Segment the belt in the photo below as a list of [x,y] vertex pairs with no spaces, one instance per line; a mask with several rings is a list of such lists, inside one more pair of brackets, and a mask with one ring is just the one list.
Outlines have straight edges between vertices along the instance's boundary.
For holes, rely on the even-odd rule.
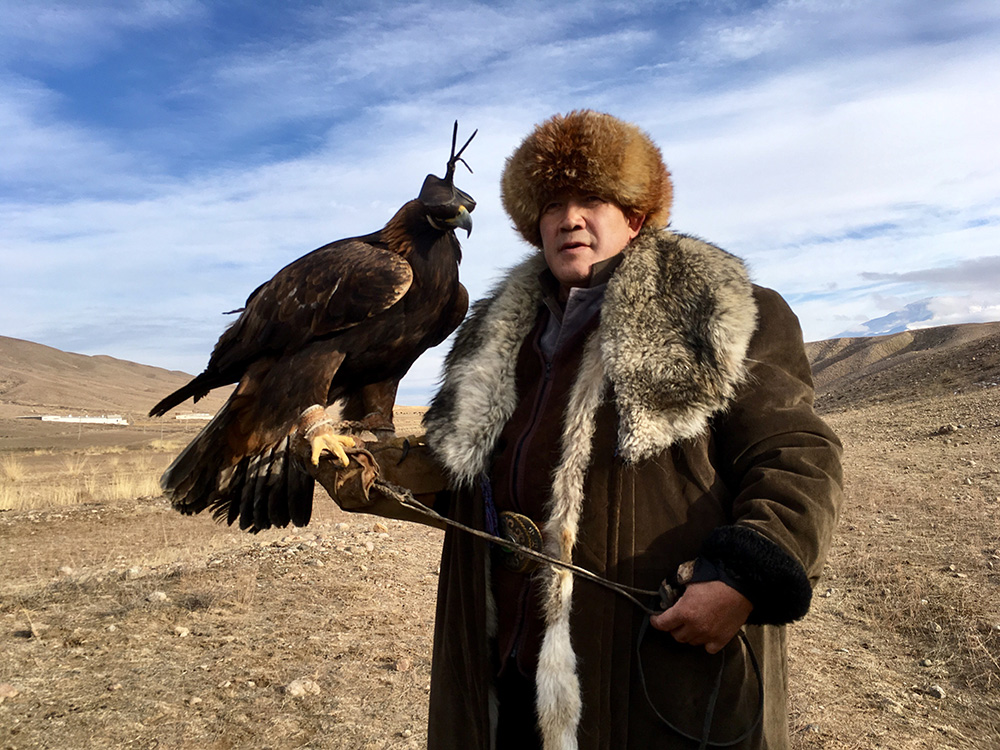
[[510,547],[498,543],[496,547],[499,560],[507,570],[517,573],[526,573],[532,571],[540,564],[537,558],[533,558],[522,552],[525,548],[540,554],[543,550],[543,538],[540,530],[530,517],[511,511],[502,511],[498,513],[501,536],[514,544]]

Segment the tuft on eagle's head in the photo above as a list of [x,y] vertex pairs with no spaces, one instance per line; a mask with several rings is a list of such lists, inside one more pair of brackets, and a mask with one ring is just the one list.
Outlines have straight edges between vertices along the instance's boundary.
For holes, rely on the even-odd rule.
[[380,231],[327,244],[289,264],[250,294],[236,321],[220,336],[204,372],[154,406],[149,415],[160,416],[188,398],[197,400],[216,387],[238,383],[225,405],[164,473],[160,485],[177,510],[193,514],[210,507],[216,518],[254,532],[274,526],[305,525],[311,516],[314,479],[293,457],[291,438],[299,432],[313,443],[314,462],[325,448],[342,456],[343,436],[314,434],[316,415],[335,401],[343,404],[342,416],[382,435],[394,431],[392,411],[398,383],[421,353],[442,342],[459,325],[468,310],[468,295],[457,275],[462,253],[455,229],[471,233],[474,199],[454,185],[455,168],[475,134],[456,152],[457,121],[445,178],[428,175],[417,198],[404,204]]

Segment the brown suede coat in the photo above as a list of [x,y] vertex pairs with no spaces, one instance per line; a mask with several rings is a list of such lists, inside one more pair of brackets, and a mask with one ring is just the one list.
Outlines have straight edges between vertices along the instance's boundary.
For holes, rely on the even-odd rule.
[[[644,230],[628,249],[607,290],[599,324],[589,334],[575,369],[542,420],[558,438],[552,482],[541,519],[547,551],[618,582],[653,591],[684,562],[700,558],[725,571],[755,606],[745,634],[760,665],[764,688],[763,719],[737,748],[787,748],[785,623],[801,616],[808,607],[810,591],[823,566],[840,503],[840,447],[836,437],[813,411],[811,378],[796,318],[776,292],[751,286],[738,259],[706,243],[669,232]],[[535,573],[542,634],[536,675],[538,719],[546,750],[698,747],[659,720],[644,695],[644,684],[657,711],[683,733],[700,738],[714,684],[722,672],[710,735],[712,743],[730,743],[752,727],[761,698],[748,652],[737,638],[720,655],[674,642],[669,635],[649,629],[637,654],[638,629],[647,616],[624,598],[563,571],[544,568]],[[507,446],[498,437],[536,383],[526,382],[522,347],[539,321],[543,260],[539,253],[512,270],[504,284],[474,308],[447,360],[444,383],[426,418],[427,442],[456,485],[447,512],[462,523],[485,528],[484,490],[496,479],[488,475]],[[443,548],[432,671],[429,748],[491,748],[495,735],[496,611],[489,544],[449,529]]]

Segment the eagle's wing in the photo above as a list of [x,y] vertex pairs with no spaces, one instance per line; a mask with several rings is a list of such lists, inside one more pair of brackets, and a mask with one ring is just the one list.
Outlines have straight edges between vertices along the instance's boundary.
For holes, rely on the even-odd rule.
[[[205,387],[205,381],[241,381],[225,406],[165,472],[160,484],[178,509],[189,513],[212,507],[217,517],[226,517],[231,524],[238,513],[242,527],[268,528],[266,506],[274,505],[270,516],[283,526],[290,519],[306,523],[311,506],[312,479],[289,464],[288,435],[292,420],[305,406],[322,401],[344,356],[336,335],[392,307],[409,289],[414,273],[405,258],[356,238],[328,244],[288,265],[250,295],[239,319],[221,336],[206,371],[185,388],[189,391]],[[183,388],[153,409],[161,414],[163,405],[187,393]]]
[[234,368],[240,369],[263,354],[298,351],[313,340],[326,337],[351,327],[391,307],[407,292],[414,277],[407,261],[395,253],[356,239],[348,239],[326,245],[289,264],[251,294],[240,317],[220,338],[213,353],[209,367],[217,372],[227,372]]

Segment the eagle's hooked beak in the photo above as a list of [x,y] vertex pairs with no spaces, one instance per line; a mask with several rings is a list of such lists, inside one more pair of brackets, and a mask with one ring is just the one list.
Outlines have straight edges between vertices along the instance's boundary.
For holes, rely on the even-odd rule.
[[465,229],[467,233],[467,237],[471,235],[472,223],[471,212],[463,205],[461,205],[456,216],[452,218],[445,220],[446,225],[451,229],[456,229],[458,228]]

